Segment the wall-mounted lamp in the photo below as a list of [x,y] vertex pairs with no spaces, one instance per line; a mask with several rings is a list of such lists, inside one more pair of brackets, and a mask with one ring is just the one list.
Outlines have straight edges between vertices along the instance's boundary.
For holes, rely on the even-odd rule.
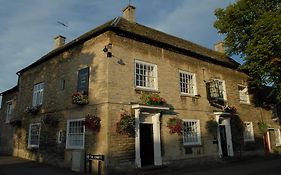
[[112,57],[112,51],[111,53],[112,45],[110,42],[109,44],[104,47],[103,52],[107,53],[107,57]]

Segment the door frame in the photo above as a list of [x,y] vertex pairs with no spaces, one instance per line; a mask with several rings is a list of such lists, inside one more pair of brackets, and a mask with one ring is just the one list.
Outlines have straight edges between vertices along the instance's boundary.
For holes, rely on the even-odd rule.
[[[227,143],[227,156],[231,157],[234,156],[233,146],[232,142],[232,138],[230,122],[230,118],[228,117],[221,117],[222,114],[226,115],[229,113],[219,112],[215,112],[216,117],[215,117],[218,124],[221,125],[223,125],[225,127],[225,131]],[[218,147],[218,151],[219,157],[223,157],[223,154],[221,144],[221,139],[220,135],[219,126],[218,127],[217,131]],[[218,122],[221,121],[221,123]]]
[[[160,116],[162,111],[166,111],[170,109],[167,107],[149,106],[137,104],[136,105],[132,105],[132,107],[135,111],[135,163],[137,168],[141,168],[140,147],[140,126],[139,126],[141,122],[140,117],[141,112],[148,112],[152,114],[151,119],[153,127],[153,133],[154,161],[154,166],[160,166],[162,165],[161,146],[161,141],[160,134],[161,136],[160,125]],[[145,123],[147,122],[142,122]]]

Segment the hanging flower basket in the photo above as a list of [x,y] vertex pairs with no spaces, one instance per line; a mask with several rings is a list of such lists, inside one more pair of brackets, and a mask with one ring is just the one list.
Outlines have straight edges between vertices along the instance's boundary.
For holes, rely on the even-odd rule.
[[120,115],[120,119],[119,122],[116,123],[116,132],[123,135],[134,136],[135,134],[135,121],[134,117],[131,116],[127,111],[123,111]]
[[169,133],[171,134],[175,134],[175,133],[179,135],[182,135],[182,127],[183,129],[182,124],[182,120],[176,117],[172,117],[174,118],[170,118],[167,123],[167,127],[169,128]]
[[89,114],[88,114],[85,119],[85,127],[86,129],[90,129],[94,131],[99,131],[100,127],[100,123],[101,119],[99,117]]
[[73,92],[72,99],[72,103],[75,104],[81,105],[85,105],[89,103],[88,97],[89,96],[80,92],[75,92],[74,94]]
[[34,115],[37,114],[40,109],[41,106],[29,106],[27,107],[26,107],[24,111],[25,113],[29,113]]
[[151,105],[162,105],[166,104],[166,100],[164,98],[160,97],[160,95],[156,93],[151,93],[153,94],[144,94],[141,96],[141,100],[144,104]]
[[16,120],[11,120],[10,123],[11,126],[16,127],[21,127],[22,123],[22,121],[18,119],[14,119]]

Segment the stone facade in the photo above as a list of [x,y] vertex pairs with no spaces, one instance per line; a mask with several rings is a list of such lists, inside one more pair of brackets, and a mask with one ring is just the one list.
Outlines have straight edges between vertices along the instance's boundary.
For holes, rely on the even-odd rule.
[[[218,160],[222,155],[222,149],[211,134],[206,130],[206,123],[210,120],[221,120],[224,111],[211,105],[207,95],[206,83],[212,79],[219,79],[224,80],[228,106],[233,106],[237,109],[238,117],[243,121],[252,122],[254,131],[255,141],[244,144],[240,151],[242,155],[264,154],[263,137],[259,132],[258,122],[264,121],[273,129],[279,129],[279,125],[271,119],[271,111],[256,107],[252,103],[244,104],[239,102],[239,96],[238,85],[247,85],[248,76],[232,67],[226,66],[197,58],[194,54],[185,54],[171,50],[156,44],[152,44],[133,37],[127,37],[109,29],[105,31],[98,28],[96,36],[90,36],[91,32],[66,45],[56,49],[48,58],[31,66],[19,71],[19,80],[17,92],[3,93],[3,105],[1,111],[1,133],[0,151],[7,154],[48,163],[63,167],[68,167],[74,170],[82,170],[89,163],[84,161],[85,154],[96,154],[106,156],[101,165],[102,173],[111,174],[121,171],[133,172],[142,167],[139,155],[141,147],[139,138],[142,131],[138,128],[141,124],[153,124],[154,156],[152,165],[184,166],[187,164],[202,163],[212,160]],[[85,118],[88,113],[100,117],[101,121],[100,129],[98,132],[85,129],[84,149],[66,149],[67,120]],[[168,120],[174,116],[182,120],[189,119],[200,120],[200,135],[201,143],[197,145],[184,146],[182,135],[170,134],[167,125]],[[154,91],[140,89],[135,86],[135,60],[157,65],[157,80],[158,88]],[[81,106],[72,103],[72,94],[76,91],[78,70],[89,66],[89,104]],[[116,124],[120,119],[120,113],[125,110],[136,117],[136,134],[133,138],[116,132]],[[179,71],[195,73],[197,92],[196,96],[181,95],[180,83]],[[33,85],[44,82],[43,103],[37,114],[24,113],[26,107],[32,106]],[[166,108],[141,106],[134,108],[135,104],[139,105],[143,103],[140,99],[143,93],[156,93],[167,100],[168,105]],[[6,110],[5,101],[16,96],[16,105],[12,118],[21,120],[21,126],[17,127],[6,124],[3,120]],[[34,149],[28,147],[29,129],[31,123],[41,123],[39,148]],[[48,125],[43,121],[47,115],[59,121],[54,125]],[[271,133],[272,146],[271,152],[279,150],[274,143],[275,135]],[[93,170],[98,171],[97,162],[92,161]],[[229,147],[228,156],[237,156],[237,151],[232,154]],[[109,43],[112,48],[103,51],[104,46],[109,47]],[[60,143],[58,141],[58,133],[62,134]],[[80,167],[76,167],[75,161],[79,161]],[[112,55],[105,53],[109,51]],[[65,83],[62,87],[61,81]]]

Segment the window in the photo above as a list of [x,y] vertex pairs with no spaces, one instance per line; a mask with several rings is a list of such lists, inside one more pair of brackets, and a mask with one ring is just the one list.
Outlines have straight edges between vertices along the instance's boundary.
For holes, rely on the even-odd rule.
[[248,103],[249,104],[250,103],[249,99],[248,90],[247,86],[239,85],[238,84],[239,97],[240,103]]
[[182,94],[192,95],[196,95],[197,94],[196,83],[196,78],[194,73],[192,73],[180,71],[179,73],[180,79],[180,90]]
[[39,106],[42,105],[43,101],[43,95],[44,87],[44,83],[38,83],[40,84],[36,84],[34,87],[33,92],[33,102],[32,104],[35,108],[35,106]]
[[84,68],[78,71],[77,89],[77,92],[82,92],[86,94],[88,94],[89,84],[89,67],[85,67],[87,68]]
[[64,90],[65,88],[65,81],[66,80],[62,79],[60,81],[60,90]]
[[84,119],[78,119],[74,120],[68,120],[67,123],[67,141],[66,148],[71,149],[84,149],[84,145],[85,133]]
[[201,143],[200,129],[200,125],[199,120],[184,120],[183,123],[183,144],[186,145],[200,145]]
[[28,148],[37,148],[39,147],[40,137],[40,123],[36,123],[34,124],[30,124],[29,129],[28,145]]
[[243,135],[244,137],[244,141],[247,142],[255,141],[254,136],[253,126],[252,122],[244,122],[245,128]]
[[281,138],[280,129],[274,129],[275,133],[275,138],[276,146],[281,146]]
[[5,123],[6,122],[7,123],[9,123],[12,115],[13,107],[12,101],[9,101],[5,104],[7,104],[6,115]]
[[138,88],[143,88],[157,90],[157,67],[156,65],[143,62],[139,61],[136,61],[135,64],[135,86]]

